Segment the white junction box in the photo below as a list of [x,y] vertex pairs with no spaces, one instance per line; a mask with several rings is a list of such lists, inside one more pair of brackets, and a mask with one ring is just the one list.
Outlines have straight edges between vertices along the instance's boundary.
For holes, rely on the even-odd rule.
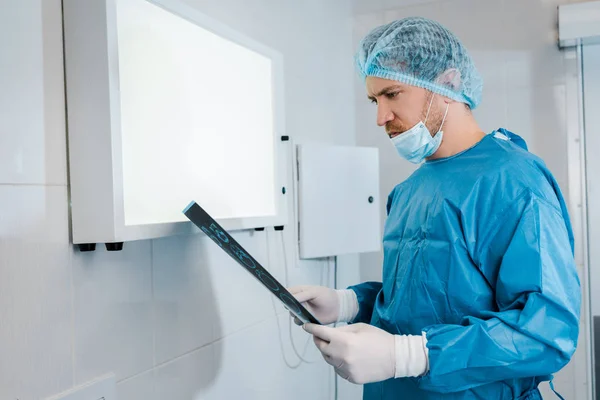
[[374,252],[379,250],[381,246],[379,195],[379,162],[378,149],[365,147],[337,146],[314,144],[298,145],[297,151],[298,163],[298,189],[299,245],[301,258],[319,258],[353,253]]
[[558,10],[559,40],[559,47],[568,47],[575,46],[581,43],[586,44],[595,44],[600,43],[600,1],[587,1],[587,2],[559,5]]

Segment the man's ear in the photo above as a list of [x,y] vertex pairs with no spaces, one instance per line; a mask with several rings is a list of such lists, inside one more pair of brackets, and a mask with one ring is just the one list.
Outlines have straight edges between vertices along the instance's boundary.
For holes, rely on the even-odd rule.
[[462,83],[462,77],[460,71],[454,68],[447,70],[443,73],[436,79],[436,83],[443,86],[447,87],[452,90],[457,91],[461,89]]

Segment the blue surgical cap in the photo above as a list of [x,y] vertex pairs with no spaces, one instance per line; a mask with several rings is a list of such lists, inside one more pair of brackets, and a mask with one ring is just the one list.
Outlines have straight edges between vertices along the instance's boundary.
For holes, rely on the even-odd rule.
[[356,57],[357,66],[363,80],[370,76],[393,80],[420,87],[468,105],[474,110],[481,101],[483,82],[469,54],[457,37],[439,23],[422,17],[409,17],[375,28],[361,42]]

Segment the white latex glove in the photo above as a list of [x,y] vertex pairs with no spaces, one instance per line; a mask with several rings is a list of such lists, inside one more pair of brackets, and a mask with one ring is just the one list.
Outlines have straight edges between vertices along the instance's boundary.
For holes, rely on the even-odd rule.
[[[339,312],[339,299],[336,290],[327,287],[319,286],[306,286],[302,285],[289,288],[288,291],[312,314],[323,324],[330,324],[337,321]],[[295,324],[302,325],[301,321],[294,317]]]
[[[319,286],[295,286],[287,289],[301,304],[323,324],[326,325],[337,322],[348,322],[354,319],[358,312],[358,301],[355,292],[351,290],[335,290],[327,287]],[[294,322],[298,325],[303,325],[301,321],[290,313],[294,318]]]
[[359,323],[338,328],[334,328],[312,324],[305,324],[303,329],[314,335],[314,342],[323,355],[326,362],[333,366],[337,374],[349,381],[356,384],[362,384],[383,381],[387,379],[421,375],[427,371],[428,365],[428,359],[425,336],[419,336],[393,335],[371,325]]

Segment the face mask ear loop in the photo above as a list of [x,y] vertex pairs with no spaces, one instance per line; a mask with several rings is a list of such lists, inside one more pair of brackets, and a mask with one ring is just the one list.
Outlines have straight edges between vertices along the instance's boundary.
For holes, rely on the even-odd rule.
[[435,94],[432,94],[432,98],[431,98],[429,106],[427,111],[426,116],[426,117],[424,122],[425,126],[428,119],[428,116],[430,112]]
[[444,116],[439,129],[438,132],[440,132],[441,131],[449,110],[449,104],[448,102],[447,106]]

